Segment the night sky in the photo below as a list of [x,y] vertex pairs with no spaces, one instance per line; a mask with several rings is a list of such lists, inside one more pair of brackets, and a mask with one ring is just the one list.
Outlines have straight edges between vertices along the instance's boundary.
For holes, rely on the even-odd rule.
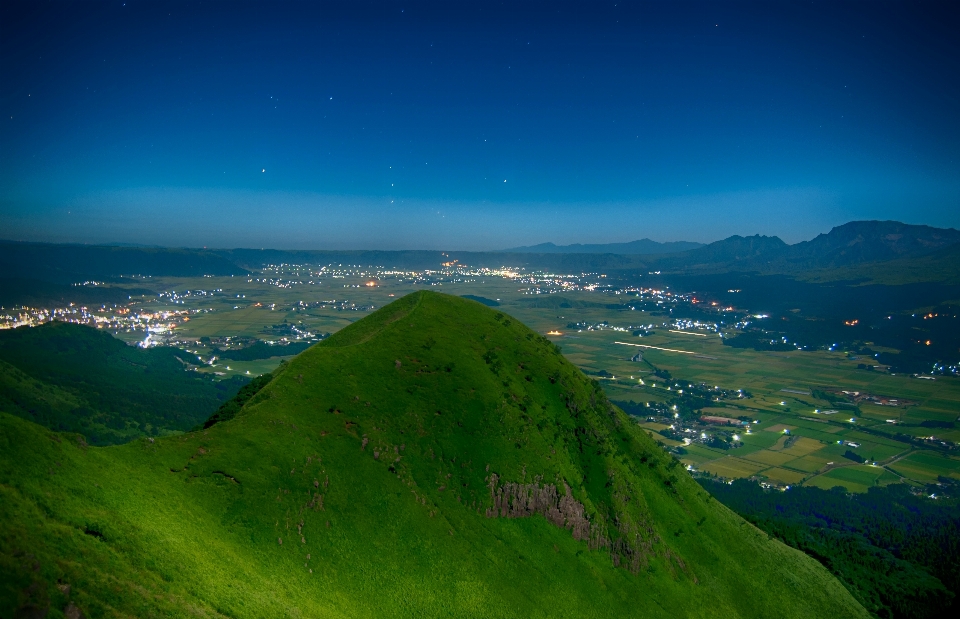
[[851,219],[889,219],[960,228],[960,14],[955,3],[806,2],[802,3],[448,2],[441,3],[31,2],[0,2],[0,239],[234,247],[495,249],[542,242],[615,242],[637,239],[711,241],[733,234],[776,234],[788,242],[805,240]]

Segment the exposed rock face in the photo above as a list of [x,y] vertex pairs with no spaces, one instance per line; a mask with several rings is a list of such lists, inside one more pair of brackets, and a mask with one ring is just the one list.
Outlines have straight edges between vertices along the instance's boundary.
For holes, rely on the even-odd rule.
[[506,482],[500,486],[498,474],[492,473],[488,479],[493,506],[486,511],[486,517],[522,518],[539,514],[556,526],[571,530],[573,537],[579,541],[587,541],[591,549],[610,547],[610,543],[605,534],[604,526],[593,526],[586,516],[583,504],[573,498],[570,488],[564,484],[564,494],[560,496],[555,485],[551,484],[541,485],[541,480],[538,476],[532,484]]
[[487,479],[492,505],[484,514],[489,518],[519,518],[540,515],[556,526],[570,530],[575,540],[586,542],[591,550],[603,548],[609,550],[613,564],[636,573],[647,566],[650,558],[659,554],[677,566],[696,583],[696,576],[690,573],[681,558],[665,547],[658,553],[656,548],[661,540],[649,523],[633,521],[627,517],[614,519],[616,532],[613,540],[608,533],[606,523],[601,516],[592,521],[586,515],[584,505],[574,498],[568,485],[564,482],[562,495],[554,484],[543,484],[540,476],[536,477],[533,483],[500,482],[500,477],[493,472]]
[[84,619],[85,616],[80,609],[71,602],[64,608],[63,614],[66,619]]

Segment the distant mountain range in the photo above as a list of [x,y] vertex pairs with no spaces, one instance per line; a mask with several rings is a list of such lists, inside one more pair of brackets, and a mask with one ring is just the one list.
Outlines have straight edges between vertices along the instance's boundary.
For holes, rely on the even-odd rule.
[[819,235],[812,240],[789,246],[788,259],[796,265],[813,263],[819,266],[839,266],[920,256],[932,253],[945,247],[960,243],[960,231],[952,228],[944,229],[921,225],[912,225],[894,221],[855,221],[834,228],[828,233]]
[[0,276],[7,278],[23,278],[68,285],[86,280],[108,280],[130,275],[184,277],[208,275],[226,276],[248,274],[246,270],[208,250],[135,246],[35,243],[0,240]]
[[891,221],[855,221],[841,225],[811,240],[789,245],[778,237],[757,235],[745,237],[736,235],[708,244],[682,241],[661,243],[646,238],[626,243],[556,245],[545,243],[508,249],[502,252],[552,254],[595,254],[644,255],[681,254],[677,256],[653,260],[688,265],[754,262],[758,264],[773,263],[789,267],[832,267],[925,255],[960,242],[960,231]]
[[[789,245],[777,236],[734,236],[689,250],[669,253],[593,253],[589,248],[605,247],[612,248],[619,244],[566,246],[563,251],[532,253],[535,246],[528,252],[506,252],[492,253],[448,252],[463,263],[480,266],[499,264],[558,272],[650,273],[657,272],[666,275],[704,275],[739,272],[766,275],[780,274],[812,281],[868,280],[887,283],[934,282],[955,285],[960,282],[960,262],[956,258],[960,249],[960,230],[908,224],[895,221],[853,221],[839,226],[810,240]],[[640,242],[621,244],[636,247]],[[580,247],[579,253],[565,250]]]
[[891,221],[854,221],[835,227],[829,232],[793,245],[788,245],[779,238],[757,235],[749,237],[733,236],[682,254],[655,259],[657,266],[668,269],[716,269],[755,270],[765,272],[794,272],[802,270],[846,267],[928,255],[960,242],[960,231]]
[[622,254],[660,254],[690,251],[704,246],[700,243],[683,241],[669,242],[658,242],[645,238],[625,243],[587,244],[555,245],[549,242],[536,245],[512,248],[502,251],[521,253],[599,253]]
[[[328,264],[340,262],[426,270],[451,261],[476,267],[510,266],[570,273],[596,271],[646,274],[651,271],[675,274],[708,274],[734,271],[789,275],[819,273],[822,280],[827,270],[853,280],[869,265],[872,274],[891,281],[960,281],[960,269],[951,247],[960,245],[960,231],[891,221],[851,221],[809,241],[789,245],[776,236],[733,236],[704,246],[690,242],[659,243],[646,238],[628,243],[556,245],[550,243],[495,252],[421,250],[399,251],[361,250],[184,249],[50,244],[0,241],[0,291],[0,306],[63,297],[65,285],[91,280],[134,284],[123,276],[134,274],[156,276],[243,275],[272,263]],[[910,276],[899,279],[892,270],[902,270]],[[99,295],[113,294],[103,288]],[[49,284],[60,285],[55,291]]]

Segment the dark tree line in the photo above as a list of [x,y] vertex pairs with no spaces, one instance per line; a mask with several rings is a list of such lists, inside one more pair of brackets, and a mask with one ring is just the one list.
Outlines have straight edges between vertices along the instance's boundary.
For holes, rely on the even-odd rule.
[[952,494],[960,489],[956,482],[942,479],[943,486],[932,486],[922,495],[915,495],[908,486],[899,484],[882,488],[870,488],[866,494],[850,494],[838,487],[828,491],[812,487],[797,487],[786,491],[766,490],[751,480],[737,480],[731,484],[719,483],[704,478],[699,481],[714,497],[768,534],[814,557],[836,575],[870,612],[879,617],[916,619],[955,616],[960,606],[955,600],[960,588],[960,501],[947,495],[932,499],[928,495],[946,490]]

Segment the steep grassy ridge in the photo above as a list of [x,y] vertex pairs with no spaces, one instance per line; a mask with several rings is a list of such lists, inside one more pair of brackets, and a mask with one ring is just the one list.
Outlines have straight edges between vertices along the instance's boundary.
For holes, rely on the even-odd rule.
[[59,610],[73,603],[90,616],[161,615],[279,617],[410,617],[866,617],[866,613],[831,575],[813,559],[772,540],[716,502],[547,341],[507,316],[472,301],[422,291],[396,301],[296,357],[233,418],[201,432],[108,448],[87,448],[73,436],[54,433],[12,416],[0,415],[0,602],[6,617],[20,604]]

